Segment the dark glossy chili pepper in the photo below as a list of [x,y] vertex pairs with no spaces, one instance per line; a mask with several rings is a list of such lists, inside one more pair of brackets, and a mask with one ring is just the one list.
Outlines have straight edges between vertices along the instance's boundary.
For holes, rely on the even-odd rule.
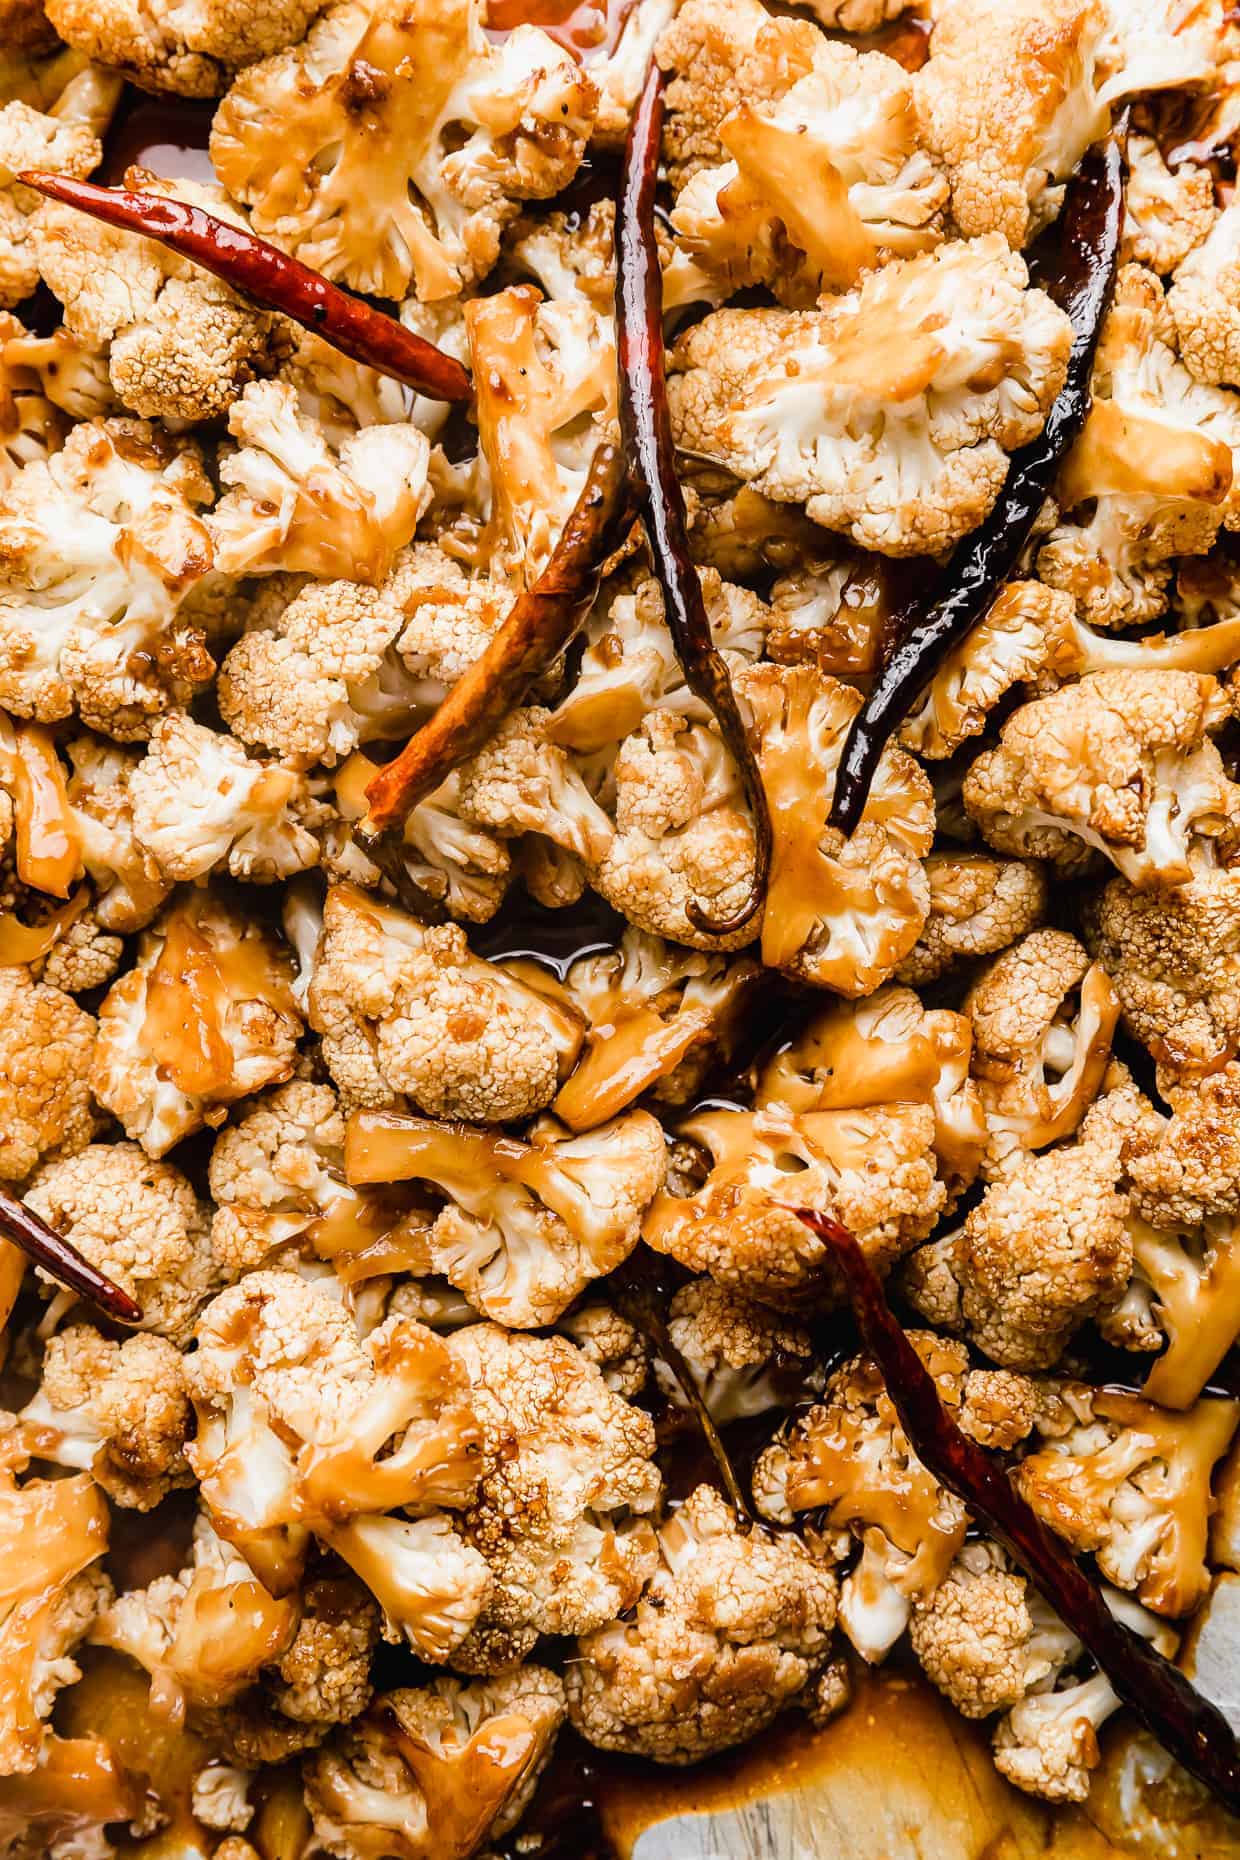
[[466,369],[426,340],[405,328],[399,321],[324,279],[320,274],[245,229],[239,228],[195,205],[150,192],[115,189],[40,171],[27,171],[19,177],[26,186],[106,223],[150,238],[206,269],[255,305],[281,313],[353,359],[401,381],[429,398],[452,402],[471,400],[472,388]]
[[667,393],[663,330],[663,284],[655,233],[655,191],[664,105],[662,72],[652,62],[629,129],[616,212],[616,304],[621,428],[672,641],[689,689],[709,707],[740,770],[754,825],[755,863],[750,892],[739,911],[725,921],[712,918],[695,899],[686,912],[699,929],[720,935],[740,928],[763,906],[773,848],[770,813],[755,752],[739,710],[726,663],[714,645],[698,573],[689,553],[684,499],[678,478]]
[[9,1240],[59,1283],[92,1302],[108,1315],[131,1324],[141,1322],[142,1308],[125,1292],[102,1273],[11,1192],[0,1185],[0,1236]]
[[892,626],[899,641],[854,719],[838,769],[829,820],[841,832],[851,835],[860,821],[885,744],[923,696],[941,665],[990,608],[1000,587],[1015,568],[1062,461],[1081,429],[1090,406],[1090,382],[1098,337],[1115,281],[1124,203],[1122,129],[1088,152],[1065,197],[1057,275],[1045,278],[1045,287],[1071,319],[1073,338],[1066,380],[1038,437],[1012,456],[1006,482],[989,516],[931,582],[930,589],[908,599]]
[[796,1209],[800,1219],[828,1246],[843,1278],[862,1339],[879,1366],[904,1431],[922,1463],[1008,1551],[1094,1659],[1119,1698],[1131,1708],[1166,1750],[1235,1813],[1240,1813],[1240,1753],[1227,1720],[1176,1667],[1110,1612],[1098,1587],[1016,1490],[1004,1469],[961,1431],[942,1404],[935,1382],[890,1309],[880,1282],[852,1233],[825,1215]]
[[596,597],[605,562],[623,542],[634,513],[627,471],[620,450],[606,443],[596,450],[586,481],[548,563],[533,586],[519,595],[502,626],[427,722],[370,783],[366,791],[370,808],[357,830],[364,843],[401,824],[413,806],[440,785],[452,770],[483,746],[537,677],[552,665],[584,624]]

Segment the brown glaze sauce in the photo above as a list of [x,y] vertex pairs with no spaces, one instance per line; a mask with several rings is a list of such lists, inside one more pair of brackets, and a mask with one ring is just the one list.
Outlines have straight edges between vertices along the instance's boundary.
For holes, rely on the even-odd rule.
[[211,185],[217,178],[207,149],[215,107],[214,101],[159,98],[128,88],[106,137],[103,163],[95,178],[107,186],[121,183],[129,166],[137,166],[166,179],[186,179]]
[[489,0],[487,15],[488,35],[498,40],[525,23],[538,27],[583,65],[613,53],[638,0],[563,0]]

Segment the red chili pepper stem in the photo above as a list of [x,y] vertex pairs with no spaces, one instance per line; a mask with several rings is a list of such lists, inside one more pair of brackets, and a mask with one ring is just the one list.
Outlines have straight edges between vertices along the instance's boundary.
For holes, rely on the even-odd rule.
[[0,1185],[0,1235],[9,1240],[59,1283],[96,1305],[109,1316],[130,1324],[140,1323],[143,1310],[130,1296],[86,1259],[59,1234],[6,1188]]
[[662,72],[652,61],[628,132],[616,215],[616,305],[621,429],[655,571],[662,590],[666,622],[689,689],[709,707],[741,772],[753,821],[756,859],[749,894],[739,910],[724,921],[710,915],[696,899],[687,904],[687,915],[699,929],[718,935],[738,930],[763,907],[773,850],[770,812],[757,759],[736,700],[726,662],[715,647],[698,574],[689,552],[685,505],[678,477],[667,392],[663,324],[663,283],[655,232],[654,207],[664,103]]
[[25,171],[18,177],[24,185],[112,226],[150,238],[209,271],[255,305],[281,313],[344,354],[438,401],[466,402],[473,398],[470,379],[462,365],[385,313],[326,280],[319,273],[245,229],[237,227],[198,206],[155,193],[112,188],[41,171]]
[[931,579],[928,592],[912,596],[892,619],[892,633],[899,641],[853,720],[837,772],[829,819],[842,833],[851,834],[859,824],[884,748],[923,695],[949,654],[987,613],[1003,584],[1016,567],[1063,458],[1081,430],[1091,402],[1090,383],[1099,334],[1115,282],[1124,212],[1123,122],[1107,140],[1090,150],[1068,189],[1063,212],[1059,273],[1046,286],[1071,319],[1073,338],[1066,379],[1040,436],[1012,456],[1005,486],[987,519]]
[[853,1234],[826,1215],[790,1208],[834,1253],[865,1345],[878,1364],[905,1434],[924,1465],[1010,1553],[1056,1612],[1088,1650],[1122,1702],[1131,1708],[1169,1753],[1222,1801],[1232,1814],[1240,1813],[1240,1756],[1232,1730],[1221,1712],[1195,1689],[1181,1671],[1111,1613],[1097,1586],[1016,1490],[1004,1470],[961,1431],[941,1401],[936,1384],[889,1307],[881,1284]]

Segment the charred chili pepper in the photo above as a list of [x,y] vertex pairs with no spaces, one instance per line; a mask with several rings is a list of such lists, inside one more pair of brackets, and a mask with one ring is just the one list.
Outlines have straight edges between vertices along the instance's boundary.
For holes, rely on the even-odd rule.
[[500,629],[428,721],[366,787],[369,811],[356,829],[364,844],[401,823],[416,803],[434,790],[456,767],[484,745],[510,710],[520,702],[533,681],[556,661],[584,623],[595,600],[605,562],[623,540],[634,511],[622,454],[606,443],[596,450],[585,484],[548,563],[533,586],[519,595]]
[[863,1341],[877,1361],[903,1429],[922,1463],[1012,1555],[1063,1621],[1082,1642],[1123,1703],[1130,1707],[1169,1753],[1235,1813],[1240,1813],[1240,1752],[1227,1720],[1171,1663],[1110,1612],[1097,1586],[1015,1489],[1005,1471],[961,1431],[945,1409],[933,1379],[889,1307],[880,1282],[853,1234],[825,1215],[796,1209],[800,1219],[834,1251]]
[[89,1300],[109,1316],[131,1324],[141,1322],[142,1308],[125,1292],[102,1273],[11,1192],[0,1185],[0,1235],[9,1240],[59,1283]]
[[1012,455],[1006,483],[990,514],[920,597],[911,597],[893,619],[893,633],[899,642],[884,666],[853,721],[838,769],[829,823],[849,835],[859,824],[882,753],[889,739],[925,693],[943,662],[990,608],[1001,585],[1014,570],[1061,463],[1081,429],[1090,405],[1090,381],[1098,338],[1115,280],[1124,206],[1122,129],[1089,151],[1068,188],[1063,211],[1058,273],[1045,287],[1071,319],[1073,338],[1066,379],[1039,437]]
[[689,689],[708,706],[741,773],[755,828],[755,867],[750,893],[737,913],[723,922],[710,916],[695,899],[686,906],[690,920],[707,933],[726,934],[741,927],[763,906],[772,854],[771,817],[757,759],[737,704],[726,662],[714,645],[699,576],[689,552],[684,500],[677,473],[667,393],[663,335],[663,284],[655,233],[655,190],[664,107],[662,71],[652,61],[628,132],[616,212],[616,305],[621,429],[671,638]]
[[245,229],[239,228],[195,205],[150,192],[111,188],[39,170],[22,173],[21,181],[42,194],[80,210],[105,223],[150,238],[212,273],[249,301],[288,317],[349,357],[402,382],[429,398],[452,402],[471,400],[473,389],[464,367],[425,339],[406,329],[398,320],[325,280],[320,274]]

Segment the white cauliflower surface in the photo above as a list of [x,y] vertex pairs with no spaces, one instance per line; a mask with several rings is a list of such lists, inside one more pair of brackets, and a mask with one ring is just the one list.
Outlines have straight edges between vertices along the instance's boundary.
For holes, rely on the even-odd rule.
[[[966,1763],[972,1804],[939,1842],[916,1818],[892,1844],[1007,1860],[1006,1836],[969,1819],[995,1805],[1022,1854],[1125,1845],[1137,1757],[1115,1687],[1020,1565],[922,1462],[856,1325],[835,1248],[798,1210],[850,1229],[956,1424],[1062,1540],[1119,1621],[1186,1670],[1223,1618],[1240,1548],[1240,405],[1240,22],[1213,0],[0,0],[0,1860],[531,1860],[594,1850],[562,1805],[581,1773],[732,1772],[765,1736],[901,1738],[894,1696]],[[550,658],[542,649],[584,486],[612,447],[635,477],[634,332],[617,310],[618,165],[653,67],[664,78],[654,213],[668,415],[700,613],[752,756],[719,714],[658,545],[660,487],[628,506]],[[1124,134],[1117,259],[1077,429],[1044,481],[1022,553],[882,742],[855,830],[830,823],[857,716],[1060,419],[1073,339],[1059,257],[1088,151]],[[32,169],[215,216],[224,251],[250,233],[452,360],[469,393],[442,401],[159,242],[44,195]],[[116,1321],[8,1240],[14,1195],[141,1312]],[[374,805],[482,685],[503,695],[376,835]],[[1160,1855],[1232,1852],[1165,1768],[1156,1773]]]

